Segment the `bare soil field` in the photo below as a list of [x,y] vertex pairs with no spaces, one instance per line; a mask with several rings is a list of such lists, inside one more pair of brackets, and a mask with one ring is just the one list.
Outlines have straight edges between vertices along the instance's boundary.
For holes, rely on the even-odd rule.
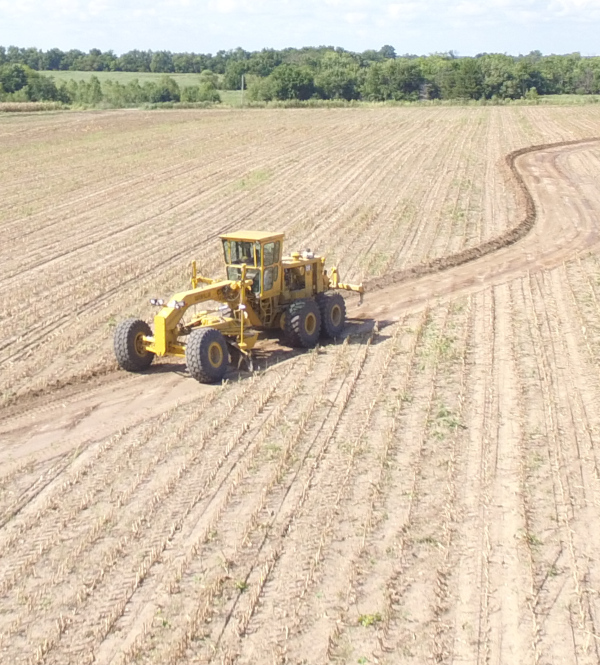
[[[578,663],[600,663],[600,138],[600,109],[561,107],[432,108],[60,113],[0,118],[0,651],[1,663],[103,664],[254,663]],[[307,247],[326,254],[348,281],[364,279],[369,288],[362,306],[350,295],[346,339],[302,354],[267,339],[254,374],[231,370],[221,386],[199,385],[178,362],[158,362],[143,376],[117,371],[110,344],[115,321],[130,315],[152,319],[149,297],[168,295],[185,284],[193,257],[208,276],[220,272],[219,233],[243,228],[285,231],[288,250]]]

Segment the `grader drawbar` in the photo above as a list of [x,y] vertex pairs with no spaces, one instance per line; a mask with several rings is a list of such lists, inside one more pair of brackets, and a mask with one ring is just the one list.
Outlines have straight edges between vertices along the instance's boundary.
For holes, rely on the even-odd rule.
[[[247,231],[221,235],[226,267],[226,279],[217,280],[197,275],[195,261],[192,265],[191,289],[174,294],[170,300],[152,299],[151,304],[161,308],[154,318],[154,333],[146,322],[138,319],[128,319],[117,325],[114,338],[114,350],[119,366],[126,370],[136,372],[145,370],[157,355],[184,357],[191,376],[203,383],[212,383],[223,379],[231,357],[245,358],[251,368],[252,352],[261,330],[281,330],[292,346],[310,348],[316,345],[320,337],[337,338],[345,327],[346,310],[345,301],[338,290],[358,292],[362,301],[364,286],[340,283],[336,267],[327,274],[324,258],[309,251],[282,256],[284,234]],[[191,317],[183,320],[188,309],[209,301],[221,303],[216,311],[195,311]]]

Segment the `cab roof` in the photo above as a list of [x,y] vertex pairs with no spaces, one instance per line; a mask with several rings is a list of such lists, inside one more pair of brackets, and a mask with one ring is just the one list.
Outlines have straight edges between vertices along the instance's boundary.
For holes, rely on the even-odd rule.
[[272,240],[274,241],[279,240],[283,240],[284,234],[275,232],[268,232],[245,230],[241,230],[236,232],[220,235],[220,239],[231,240],[236,240],[255,241],[262,242]]

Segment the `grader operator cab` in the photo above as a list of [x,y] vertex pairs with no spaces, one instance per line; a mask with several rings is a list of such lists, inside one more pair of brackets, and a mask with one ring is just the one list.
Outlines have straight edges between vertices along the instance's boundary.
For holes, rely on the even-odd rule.
[[[282,256],[284,234],[247,231],[221,235],[226,267],[226,280],[217,280],[197,275],[195,261],[192,265],[191,289],[177,293],[169,300],[152,299],[150,303],[161,308],[154,318],[154,334],[147,323],[138,319],[128,319],[117,326],[114,338],[114,348],[117,361],[121,368],[130,371],[142,371],[151,364],[155,356],[173,355],[185,358],[190,374],[201,383],[212,383],[222,379],[229,363],[230,350],[251,362],[251,352],[257,341],[260,330],[281,329],[290,345],[308,348],[315,346],[319,337],[334,338],[340,335],[345,325],[346,308],[344,299],[336,290],[355,291],[363,298],[364,286],[340,283],[336,267],[328,274],[324,267],[325,259],[308,251]],[[209,301],[221,303],[217,311],[197,311],[184,323],[184,316],[189,308]]]

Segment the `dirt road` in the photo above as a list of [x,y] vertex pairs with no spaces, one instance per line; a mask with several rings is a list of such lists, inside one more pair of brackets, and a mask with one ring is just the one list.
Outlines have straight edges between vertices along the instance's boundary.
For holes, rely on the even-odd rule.
[[538,217],[529,233],[515,243],[445,271],[371,288],[362,307],[351,306],[351,335],[345,343],[274,361],[268,370],[214,387],[197,385],[177,364],[163,364],[141,377],[112,371],[46,394],[21,398],[6,409],[1,424],[0,655],[7,662],[63,663],[331,662],[599,663],[600,539],[587,528],[600,518],[600,448],[597,275],[593,272],[600,239],[600,189],[597,185],[599,151],[597,139],[521,154],[515,162],[535,202]]

